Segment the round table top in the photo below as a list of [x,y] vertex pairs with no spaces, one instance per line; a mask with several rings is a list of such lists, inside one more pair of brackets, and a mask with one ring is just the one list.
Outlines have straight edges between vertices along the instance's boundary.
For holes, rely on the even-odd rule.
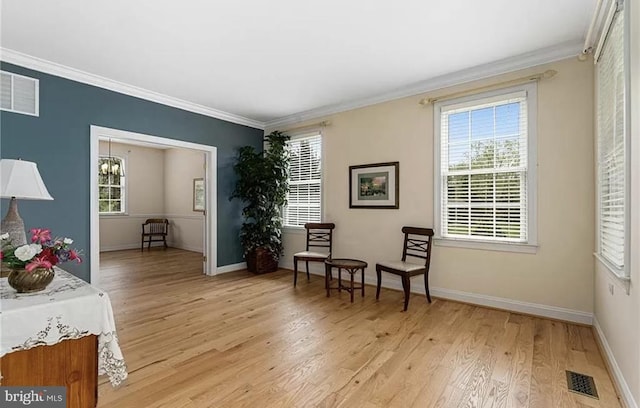
[[369,265],[365,262],[360,260],[355,259],[343,258],[334,258],[325,260],[325,264],[329,265],[333,267],[346,268],[365,268]]

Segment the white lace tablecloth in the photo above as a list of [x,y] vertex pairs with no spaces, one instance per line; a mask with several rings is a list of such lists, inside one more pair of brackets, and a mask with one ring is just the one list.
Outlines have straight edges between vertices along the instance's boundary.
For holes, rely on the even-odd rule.
[[98,373],[102,375],[106,374],[114,387],[119,385],[127,376],[126,366],[118,342],[111,303],[108,294],[57,267],[53,281],[45,290],[31,294],[19,294],[9,286],[6,278],[0,278],[0,357],[11,352],[30,349],[38,346],[51,345],[70,339],[76,339],[93,334],[98,336]]

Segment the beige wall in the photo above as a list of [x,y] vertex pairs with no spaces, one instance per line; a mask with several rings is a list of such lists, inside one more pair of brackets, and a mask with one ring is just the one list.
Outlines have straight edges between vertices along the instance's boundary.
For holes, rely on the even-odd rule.
[[172,246],[199,252],[203,251],[204,213],[193,211],[193,178],[204,178],[204,153],[185,149],[166,149],[165,154],[165,210],[171,223],[170,240]]
[[[638,285],[640,281],[640,213],[640,55],[640,2],[626,2],[627,10],[630,14],[631,30],[631,92],[630,96],[631,108],[631,197],[631,283],[628,294],[624,284],[610,274],[603,266],[596,262],[595,296],[595,315],[599,328],[604,336],[614,364],[614,377],[619,375],[618,382],[622,384],[624,394],[629,393],[635,401],[635,407],[640,406],[640,297]],[[615,289],[613,295],[609,291],[610,285]]]
[[[159,149],[111,142],[112,155],[125,158],[125,169],[127,188],[127,215],[105,215],[100,217],[100,251],[106,251],[135,248],[140,246],[141,224],[148,218],[167,218],[170,222],[168,240],[170,246],[199,252],[203,252],[203,237],[204,217],[202,212],[193,212],[192,201],[193,178],[204,177],[204,153],[184,149]],[[108,144],[100,141],[100,154],[108,155]]]
[[[538,227],[539,247],[536,255],[434,246],[430,283],[435,288],[558,307],[584,312],[588,317],[593,310],[594,248],[594,172],[592,111],[593,99],[593,64],[573,58],[559,62],[428,94],[418,95],[333,115],[324,119],[331,120],[331,125],[323,129],[324,157],[324,220],[336,223],[334,255],[360,258],[369,262],[368,277],[373,280],[376,260],[399,258],[402,244],[400,228],[404,225],[433,226],[433,106],[421,107],[417,101],[426,96],[433,96],[516,78],[554,68],[558,73],[554,78],[540,82],[538,86]],[[348,209],[348,166],[389,161],[400,161],[400,210]],[[283,266],[291,267],[293,253],[304,248],[304,234],[284,232],[286,253],[281,262]],[[385,275],[383,282],[398,286],[393,276]],[[411,288],[424,291],[419,277]]]
[[[100,217],[100,250],[103,251],[130,248],[139,245],[140,239],[141,225],[147,217],[163,214],[165,210],[164,205],[164,150],[138,146],[122,144],[112,142],[111,147],[112,155],[125,158],[125,162],[127,215],[108,215]],[[108,143],[100,142],[99,149],[100,155],[108,155]]]

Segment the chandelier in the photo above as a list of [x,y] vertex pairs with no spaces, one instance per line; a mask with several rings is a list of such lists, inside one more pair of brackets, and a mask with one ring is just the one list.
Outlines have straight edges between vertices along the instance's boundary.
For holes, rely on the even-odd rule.
[[125,176],[119,160],[114,159],[111,153],[111,138],[108,142],[109,146],[108,148],[109,150],[108,158],[103,160],[100,165],[99,170],[100,174],[105,175],[112,175]]

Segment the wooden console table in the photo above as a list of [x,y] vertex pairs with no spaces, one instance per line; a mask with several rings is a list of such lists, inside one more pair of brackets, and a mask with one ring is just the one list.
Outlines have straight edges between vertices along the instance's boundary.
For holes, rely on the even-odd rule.
[[96,407],[97,400],[98,375],[107,374],[112,385],[117,386],[127,377],[126,366],[118,343],[112,309],[108,295],[78,278],[56,267],[56,274],[52,283],[43,291],[32,294],[18,294],[8,285],[6,277],[0,280],[0,386],[67,386],[67,407],[78,408]]

